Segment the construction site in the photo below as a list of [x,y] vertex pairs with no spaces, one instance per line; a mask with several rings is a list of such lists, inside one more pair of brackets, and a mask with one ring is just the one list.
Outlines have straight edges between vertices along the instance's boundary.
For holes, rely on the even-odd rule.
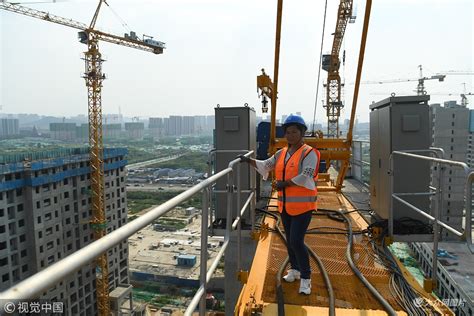
[[[271,30],[258,37],[274,54],[266,69],[254,65],[251,89],[258,90],[251,103],[208,104],[212,89],[197,85],[204,93],[195,97],[214,113],[212,117],[196,106],[198,117],[169,115],[167,128],[160,118],[150,119],[154,137],[161,138],[166,128],[171,136],[197,133],[194,121],[202,121],[202,130],[213,128],[212,145],[205,162],[207,173],[188,168],[144,168],[161,160],[174,160],[184,155],[180,153],[127,165],[127,148],[104,147],[104,138],[121,136],[136,142],[144,138],[145,128],[134,108],[134,120],[122,126],[107,124],[103,106],[104,82],[108,77],[103,70],[102,42],[164,57],[167,46],[161,39],[132,31],[114,10],[112,1],[98,0],[89,24],[34,8],[34,4],[0,1],[0,14],[75,30],[84,49],[82,79],[86,85],[88,124],[51,123],[51,137],[56,140],[88,142],[86,147],[22,153],[0,152],[0,315],[42,313],[46,315],[224,315],[228,316],[273,315],[474,315],[474,265],[472,187],[474,180],[474,110],[469,109],[472,85],[472,62],[445,64],[448,70],[433,73],[419,62],[417,78],[363,80],[364,66],[375,58],[367,51],[373,0],[359,1],[363,12],[356,12],[354,0],[341,0],[321,8],[321,42],[315,45],[317,73],[312,121],[285,96],[292,72],[279,72],[286,61],[299,59],[281,52],[281,44],[290,42],[293,50],[300,50],[309,39],[285,33],[283,0],[272,1],[274,10],[266,13]],[[159,195],[161,191],[180,193],[157,205],[148,199],[149,207],[137,208],[127,200],[127,191]],[[463,90],[451,93],[457,100],[439,99],[431,89],[451,77],[463,77]],[[96,23],[107,9],[129,30],[121,34],[106,31]],[[355,129],[359,108],[367,114],[369,130],[359,140]],[[370,102],[360,97],[369,86],[382,84],[384,96]],[[232,54],[223,64],[216,54],[214,67],[222,70],[244,56]],[[4,121],[5,135],[18,133],[17,121]],[[346,39],[349,34],[356,50],[346,54]],[[412,91],[395,93],[392,85],[402,84]],[[140,78],[127,79],[138,82],[126,92],[140,91]],[[188,86],[174,77],[181,96]],[[276,119],[279,107],[292,111]],[[227,34],[222,43],[239,38],[233,34]],[[195,76],[178,68],[179,77]],[[150,100],[168,94],[151,92]],[[204,38],[198,38],[203,48],[211,43]],[[268,116],[268,120],[257,119],[257,113]],[[316,125],[316,113],[325,121]],[[357,32],[348,33],[352,25],[357,25]],[[238,90],[222,89],[231,96]],[[346,73],[346,58],[352,69]],[[227,13],[238,8],[234,2]],[[251,33],[260,32],[254,24]],[[394,64],[407,62],[394,59]],[[382,18],[375,15],[375,24]]]

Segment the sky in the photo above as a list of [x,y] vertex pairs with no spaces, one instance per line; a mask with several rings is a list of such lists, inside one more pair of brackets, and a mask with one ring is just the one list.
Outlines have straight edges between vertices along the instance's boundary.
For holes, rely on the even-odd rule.
[[[213,115],[215,106],[241,106],[247,103],[262,115],[255,79],[262,68],[273,78],[276,8],[277,0],[108,0],[110,8],[103,6],[97,24],[97,29],[119,35],[132,30],[140,34],[152,35],[157,40],[165,42],[167,47],[163,55],[158,55],[108,43],[101,43],[100,48],[105,60],[103,71],[107,75],[102,94],[103,114],[121,113],[127,116]],[[372,9],[361,81],[373,81],[399,79],[415,79],[419,77],[418,65],[423,65],[423,76],[429,76],[451,70],[472,72],[474,68],[474,2],[470,0],[374,0]],[[3,113],[32,113],[61,116],[87,115],[87,96],[84,80],[81,76],[84,69],[83,53],[87,47],[77,41],[77,30],[60,25],[0,10],[0,102]],[[285,0],[283,6],[283,13],[277,117],[300,111],[306,119],[312,121],[314,113],[325,0]],[[356,23],[348,25],[342,50],[346,50],[346,61],[339,72],[346,83],[344,90],[345,109],[340,119],[350,117],[365,5],[364,0],[354,0],[357,18]],[[399,95],[415,94],[416,81],[396,84],[361,85],[356,113],[359,122],[369,121],[369,104],[389,96],[393,92]],[[98,1],[87,0],[63,1],[23,5],[89,24]],[[434,104],[449,100],[459,100],[465,82],[467,92],[474,92],[474,76],[448,75],[443,83],[433,80],[424,82]],[[323,53],[330,53],[339,1],[329,0],[328,4]],[[325,95],[326,72],[322,70],[316,108],[316,123],[327,121],[321,103]],[[470,97],[470,107],[474,109],[474,98]]]

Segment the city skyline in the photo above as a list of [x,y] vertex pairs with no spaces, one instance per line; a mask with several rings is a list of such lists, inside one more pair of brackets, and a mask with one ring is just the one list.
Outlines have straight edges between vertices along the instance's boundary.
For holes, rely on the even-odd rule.
[[[276,1],[231,1],[224,4],[209,0],[198,4],[189,0],[178,3],[168,1],[153,5],[150,1],[141,1],[139,6],[122,1],[114,1],[114,9],[136,32],[150,34],[167,43],[165,54],[157,56],[133,51],[107,44],[101,46],[105,58],[104,71],[109,79],[104,82],[103,99],[104,113],[118,112],[118,107],[125,116],[160,116],[194,114],[212,114],[214,106],[240,106],[247,103],[260,113],[261,104],[256,92],[255,78],[263,67],[273,77],[274,28]],[[373,7],[362,80],[419,78],[418,64],[423,64],[425,77],[449,70],[472,71],[472,2],[466,0],[410,1],[390,1],[374,4]],[[87,114],[87,97],[81,73],[83,69],[81,54],[86,48],[75,40],[75,30],[2,11],[2,46],[0,60],[2,69],[0,99],[4,112],[30,112],[41,107],[46,115]],[[316,85],[323,5],[303,1],[285,3],[281,48],[278,117],[295,109],[312,120]],[[340,119],[347,118],[350,106],[357,62],[362,18],[364,10],[363,3],[358,2],[356,23],[348,26],[344,47],[346,53],[345,63],[341,68],[341,75],[347,84],[344,92],[346,107]],[[414,93],[416,81],[389,85],[362,85],[357,113],[361,121],[368,121],[368,105],[395,92],[399,94]],[[94,1],[30,4],[28,6],[84,22],[89,21],[95,7]],[[451,93],[454,100],[463,90],[462,82],[466,82],[467,92],[472,92],[472,77],[448,75],[444,83],[426,82],[428,93],[432,93],[432,103],[443,103],[447,98],[436,93]],[[98,28],[121,35],[124,31],[108,10],[102,10],[98,23]],[[337,3],[329,3],[323,53],[330,51]],[[325,114],[320,102],[325,92],[322,86],[328,74],[322,72],[318,99],[317,122],[325,122]],[[419,27],[420,21],[437,21],[424,24],[432,30],[424,33]],[[45,41],[45,34],[56,40]]]

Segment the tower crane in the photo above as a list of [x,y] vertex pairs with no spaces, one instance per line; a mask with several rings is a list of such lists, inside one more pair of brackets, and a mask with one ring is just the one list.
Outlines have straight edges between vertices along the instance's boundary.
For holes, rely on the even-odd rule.
[[[166,44],[148,37],[139,39],[134,32],[121,36],[105,33],[95,29],[95,25],[101,8],[103,4],[108,5],[105,0],[99,0],[95,13],[89,25],[69,19],[19,5],[0,1],[0,9],[58,24],[80,30],[78,34],[79,41],[88,46],[88,50],[84,53],[85,67],[84,77],[86,84],[88,96],[89,138],[90,151],[92,218],[90,224],[96,240],[106,235],[106,223],[104,195],[104,169],[102,115],[102,103],[101,96],[102,84],[106,77],[102,72],[102,56],[99,50],[99,40],[119,45],[146,51],[156,54],[162,54]],[[96,285],[98,314],[102,316],[110,316],[108,280],[108,267],[107,252],[96,258]]]
[[394,83],[400,83],[405,82],[418,81],[417,90],[416,88],[417,95],[426,95],[427,93],[424,83],[427,80],[438,80],[439,82],[443,82],[446,77],[446,74],[438,74],[428,77],[423,76],[422,65],[419,65],[418,67],[420,71],[420,77],[416,79],[399,79],[391,80],[369,81],[364,81],[360,83],[365,84],[373,84]]
[[343,106],[341,95],[341,87],[342,87],[340,75],[339,73],[340,63],[339,55],[343,40],[347,24],[348,23],[353,23],[355,18],[352,14],[353,0],[341,0],[339,5],[335,32],[333,33],[334,37],[331,54],[323,55],[322,64],[322,69],[328,72],[328,76],[326,86],[326,103],[324,106],[328,120],[328,137],[339,138],[339,120],[341,109]]

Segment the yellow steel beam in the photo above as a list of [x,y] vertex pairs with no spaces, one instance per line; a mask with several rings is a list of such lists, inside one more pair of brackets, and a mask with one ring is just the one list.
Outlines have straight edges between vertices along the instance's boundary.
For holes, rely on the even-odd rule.
[[364,58],[367,37],[371,10],[372,0],[367,0],[362,33],[358,64],[356,76],[356,80],[354,90],[352,105],[351,113],[350,122],[347,135],[347,139],[352,143],[352,136],[358,98],[360,84]]
[[[303,306],[297,305],[285,304],[284,308],[285,310],[285,315],[297,316],[320,315],[329,315],[329,308],[325,307],[311,306]],[[335,315],[352,316],[386,316],[387,312],[384,310],[363,310],[357,309],[339,308],[335,308]],[[261,316],[269,316],[278,315],[278,305],[273,303],[263,305]],[[408,314],[403,311],[399,311],[395,313],[399,316],[407,316]]]
[[275,46],[274,68],[273,87],[273,96],[271,99],[271,119],[270,142],[269,146],[272,151],[275,144],[276,132],[276,110],[278,94],[279,62],[280,50],[281,28],[282,14],[283,0],[278,0],[277,11],[276,29]]

